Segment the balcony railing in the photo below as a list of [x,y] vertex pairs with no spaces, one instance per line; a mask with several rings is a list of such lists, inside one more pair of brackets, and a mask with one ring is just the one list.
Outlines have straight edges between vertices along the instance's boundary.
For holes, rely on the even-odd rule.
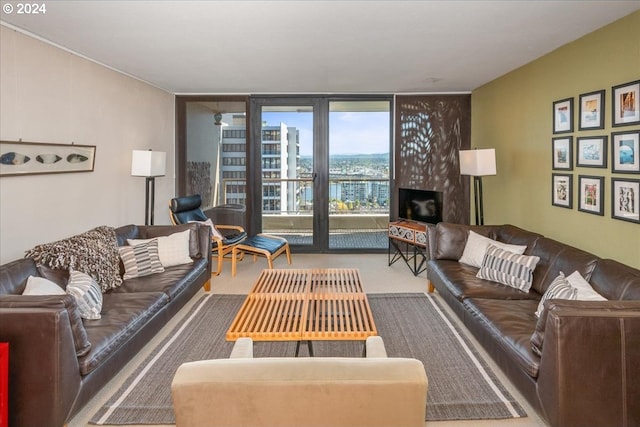
[[[330,178],[329,183],[329,215],[389,215],[389,178]],[[280,199],[279,209],[263,209],[263,215],[313,215],[313,180],[309,178],[286,179],[282,178],[262,178],[264,198],[269,200]],[[237,190],[246,188],[246,179],[222,179],[222,203],[237,203],[243,192],[229,190],[233,189]],[[268,206],[274,206],[273,202]]]

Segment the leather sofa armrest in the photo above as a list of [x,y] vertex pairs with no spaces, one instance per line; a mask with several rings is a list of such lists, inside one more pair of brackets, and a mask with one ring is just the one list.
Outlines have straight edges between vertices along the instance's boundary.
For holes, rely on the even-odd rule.
[[538,395],[551,425],[572,426],[585,426],[629,425],[640,419],[640,389],[637,384],[640,373],[640,301],[618,301],[590,302],[553,300],[545,306],[548,311],[538,379]]
[[235,343],[229,358],[233,359],[234,358],[253,358],[253,340],[250,338],[238,338]]
[[81,380],[68,313],[65,308],[0,308],[0,341],[10,342],[10,361],[9,425],[22,426],[62,426],[67,422],[70,412],[81,386]]

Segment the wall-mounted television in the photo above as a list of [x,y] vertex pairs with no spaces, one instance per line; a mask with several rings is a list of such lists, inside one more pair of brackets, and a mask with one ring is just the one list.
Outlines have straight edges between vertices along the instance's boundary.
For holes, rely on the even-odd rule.
[[443,221],[443,193],[439,191],[399,188],[398,209],[398,217],[401,219],[432,224],[436,224]]

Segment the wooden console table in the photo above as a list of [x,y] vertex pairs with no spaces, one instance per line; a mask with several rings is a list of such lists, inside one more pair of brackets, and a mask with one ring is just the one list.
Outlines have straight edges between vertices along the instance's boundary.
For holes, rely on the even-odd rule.
[[241,337],[249,337],[256,341],[299,341],[296,350],[297,355],[301,341],[306,341],[309,346],[310,355],[313,355],[311,340],[359,340],[366,341],[367,337],[377,335],[377,331],[366,295],[363,291],[358,269],[270,269],[262,272],[240,309],[227,332],[226,339],[233,342]]
[[429,258],[427,236],[427,227],[425,224],[409,221],[397,221],[389,223],[388,230],[389,243],[388,250],[389,267],[401,258],[412,272],[416,276],[426,271],[426,264]]

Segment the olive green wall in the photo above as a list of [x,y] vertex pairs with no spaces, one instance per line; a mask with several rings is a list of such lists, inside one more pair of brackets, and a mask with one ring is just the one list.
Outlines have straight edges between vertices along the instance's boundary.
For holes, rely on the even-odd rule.
[[[617,85],[640,79],[640,10],[560,48],[520,68],[472,91],[472,147],[485,148],[496,147],[497,175],[483,178],[485,224],[510,223],[572,245],[606,258],[611,258],[640,269],[640,224],[611,219],[611,169],[610,148],[612,131],[638,130],[640,126],[611,127],[611,87]],[[552,102],[570,97],[574,97],[574,132],[570,135],[574,136],[574,154],[576,137],[584,136],[609,135],[608,169],[575,167],[574,156],[573,185],[573,209],[551,206],[551,175]],[[578,132],[578,103],[580,94],[606,89],[605,100],[605,129]],[[577,185],[578,175],[604,176],[604,217],[578,211]],[[613,173],[614,177],[638,179],[640,175]]]

